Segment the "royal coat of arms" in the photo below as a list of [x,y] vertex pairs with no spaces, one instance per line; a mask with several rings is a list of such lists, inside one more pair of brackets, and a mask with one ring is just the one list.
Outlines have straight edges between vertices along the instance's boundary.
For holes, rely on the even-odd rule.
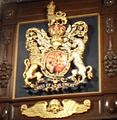
[[88,25],[83,21],[78,21],[76,22],[72,25],[68,25],[67,29],[66,26],[67,22],[66,13],[59,11],[55,13],[54,14],[55,8],[55,6],[53,2],[49,2],[51,3],[47,6],[48,10],[48,30],[47,34],[42,28],[41,30],[37,28],[29,28],[26,32],[26,48],[29,52],[29,58],[24,60],[25,68],[23,75],[25,84],[25,87],[28,88],[32,89],[36,91],[42,90],[47,92],[50,91],[57,91],[60,89],[62,89],[70,87],[78,86],[81,84],[85,84],[87,83],[87,79],[92,79],[93,75],[92,71],[92,67],[90,65],[86,66],[84,65],[83,60],[83,55],[85,48],[85,44],[87,43],[88,39],[88,34],[87,36],[88,29]]

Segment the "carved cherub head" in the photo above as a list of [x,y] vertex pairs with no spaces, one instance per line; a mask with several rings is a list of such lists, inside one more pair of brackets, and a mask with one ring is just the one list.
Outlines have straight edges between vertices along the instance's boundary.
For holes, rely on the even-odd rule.
[[52,99],[54,100],[51,100],[48,107],[47,106],[47,111],[50,112],[55,113],[53,114],[57,114],[59,111],[63,110],[63,108],[59,100],[56,99]]

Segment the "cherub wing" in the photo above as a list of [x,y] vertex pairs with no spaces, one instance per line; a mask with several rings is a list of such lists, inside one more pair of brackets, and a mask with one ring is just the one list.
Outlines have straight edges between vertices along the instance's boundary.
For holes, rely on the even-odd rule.
[[47,103],[46,101],[44,101],[36,103],[34,106],[28,108],[27,105],[23,105],[21,108],[22,114],[27,116],[30,117],[36,117],[37,116],[44,117],[46,111]]

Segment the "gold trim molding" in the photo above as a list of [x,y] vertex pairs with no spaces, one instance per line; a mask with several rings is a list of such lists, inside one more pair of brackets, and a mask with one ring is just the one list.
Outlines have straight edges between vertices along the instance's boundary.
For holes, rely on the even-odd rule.
[[26,116],[29,117],[34,117],[49,118],[62,118],[70,116],[74,114],[78,114],[86,112],[91,108],[91,101],[87,99],[82,102],[84,103],[81,103],[81,104],[71,99],[65,99],[61,101],[60,101],[57,99],[52,99],[49,103],[46,101],[40,101],[33,105],[34,106],[29,107],[25,104],[24,103],[21,107],[21,114]]

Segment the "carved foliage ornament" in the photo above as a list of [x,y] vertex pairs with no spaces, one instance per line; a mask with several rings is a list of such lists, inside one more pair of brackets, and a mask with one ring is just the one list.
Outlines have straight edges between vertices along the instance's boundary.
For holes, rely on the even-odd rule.
[[7,58],[8,50],[8,45],[9,45],[12,38],[12,29],[10,28],[3,27],[2,36],[2,40],[3,50],[2,63],[0,65],[0,88],[7,88],[8,82],[9,78],[10,79],[12,72],[12,65],[8,62]]
[[[66,13],[59,11],[55,13],[54,14],[55,8],[55,6],[53,2],[52,2],[47,6],[48,10],[48,22],[49,20],[48,27],[49,25],[48,31],[48,35],[42,28],[41,30],[36,28],[29,28],[26,33],[26,48],[29,52],[29,58],[28,58],[24,60],[25,68],[23,75],[25,83],[25,87],[28,88],[32,89],[36,91],[43,90],[47,92],[50,90],[53,91],[57,91],[62,88],[72,87],[77,86],[80,84],[85,84],[87,83],[87,79],[92,79],[93,75],[91,66],[85,66],[83,62],[83,54],[85,49],[85,45],[88,41],[88,37],[87,32],[88,32],[88,28],[87,24],[83,21],[78,21],[73,24],[74,25],[69,25],[67,29],[64,24],[67,24]],[[73,63],[74,68],[71,68],[71,63]]]
[[113,18],[107,18],[106,23],[106,28],[107,26],[106,31],[108,33],[109,37],[109,47],[107,52],[104,58],[105,71],[109,77],[112,77],[117,75],[117,54],[114,52],[112,46],[113,48],[112,43],[112,39],[111,34],[112,34],[114,30],[113,23]]
[[6,59],[4,59],[1,64],[0,67],[0,87],[2,88],[6,88],[8,83],[9,78],[10,80],[11,74],[11,70],[12,70],[11,66]]
[[78,114],[86,112],[90,109],[91,105],[91,101],[89,100],[84,100],[83,104],[80,104],[73,100],[69,99],[64,99],[62,102],[62,104],[59,100],[55,99],[53,99],[48,103],[45,101],[41,101],[32,106],[33,107],[28,108],[26,104],[25,106],[25,104],[21,106],[21,110],[22,114],[27,116],[30,117],[34,117],[49,118],[62,118],[70,116],[73,114]]

